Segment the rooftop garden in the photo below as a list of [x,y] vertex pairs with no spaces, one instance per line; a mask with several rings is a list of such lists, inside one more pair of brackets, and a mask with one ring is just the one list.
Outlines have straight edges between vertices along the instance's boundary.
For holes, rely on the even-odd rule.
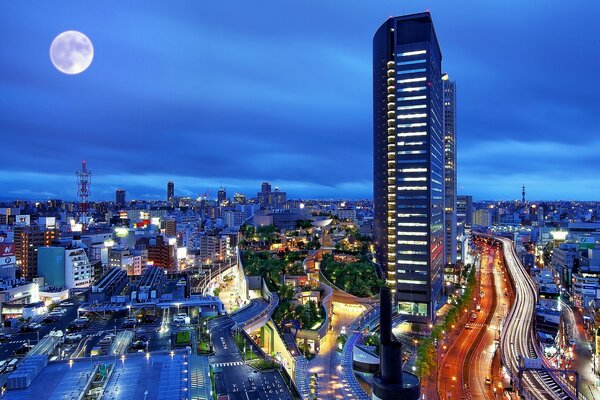
[[362,256],[359,261],[346,263],[348,262],[335,261],[334,255],[329,254],[325,254],[321,263],[321,271],[325,277],[337,287],[349,293],[359,297],[369,297],[379,293],[379,288],[385,285],[385,280],[378,277],[375,267],[368,258],[367,256]]
[[245,271],[248,276],[263,276],[270,291],[279,292],[283,275],[304,275],[302,261],[306,255],[302,252],[285,250],[277,252],[265,251],[256,251],[245,250],[242,255]]
[[325,310],[314,301],[308,301],[305,305],[296,303],[289,300],[283,300],[273,315],[273,320],[278,327],[280,327],[285,323],[291,321],[297,321],[299,329],[319,329],[325,318]]

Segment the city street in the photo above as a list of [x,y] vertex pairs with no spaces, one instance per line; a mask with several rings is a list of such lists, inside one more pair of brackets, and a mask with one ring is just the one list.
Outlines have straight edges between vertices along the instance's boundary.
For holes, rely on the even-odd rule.
[[347,327],[359,316],[364,309],[362,306],[348,305],[340,303],[334,303],[334,307],[332,323],[332,329],[328,331],[326,335],[321,342],[320,352],[313,359],[308,362],[308,370],[310,374],[316,373],[318,378],[317,381],[317,397],[324,400],[329,399],[341,399],[345,398],[345,393],[343,390],[342,379],[339,367],[341,354],[336,351],[336,341],[342,330],[342,328]]
[[[473,360],[475,354],[474,350],[480,347],[483,334],[487,329],[487,322],[494,306],[494,281],[492,271],[495,262],[493,250],[489,249],[484,249],[481,259],[480,273],[481,277],[481,290],[484,294],[481,300],[481,312],[476,312],[477,318],[474,320],[470,319],[456,340],[452,343],[443,343],[442,346],[448,346],[447,353],[440,365],[438,390],[441,399],[460,399],[471,390],[471,386],[478,381],[484,382],[489,370],[489,365],[485,366],[485,359],[480,358]],[[476,310],[464,310],[470,315]],[[483,390],[477,390],[480,394]]]
[[230,399],[267,399],[292,400],[292,395],[278,370],[258,372],[245,364],[236,344],[231,331],[235,321],[228,317],[219,317],[208,322],[215,354],[209,357],[211,367],[214,374],[216,395],[228,395]]
[[574,356],[574,366],[579,373],[580,379],[580,392],[588,399],[600,400],[600,391],[596,385],[598,379],[595,375],[593,369],[593,354],[591,345],[586,336],[585,330],[582,317],[580,313],[561,300],[561,307],[563,311],[563,315],[571,329],[568,336],[575,341],[575,347],[573,352]]

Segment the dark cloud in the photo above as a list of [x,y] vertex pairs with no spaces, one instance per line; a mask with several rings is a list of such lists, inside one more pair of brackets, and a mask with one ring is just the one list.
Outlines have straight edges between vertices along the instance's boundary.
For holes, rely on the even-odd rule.
[[[512,198],[524,182],[532,198],[597,198],[600,191],[593,166],[598,164],[600,144],[595,116],[599,105],[597,72],[600,63],[595,16],[600,6],[586,3],[586,12],[571,4],[540,1],[485,4],[475,1],[396,2],[312,1],[299,3],[269,2],[261,5],[240,1],[228,2],[227,7],[205,2],[144,2],[144,7],[118,2],[89,3],[60,1],[51,3],[7,2],[0,4],[2,47],[0,66],[0,136],[10,145],[0,169],[4,197],[74,197],[74,172],[85,158],[94,172],[93,197],[109,199],[117,186],[127,189],[129,197],[163,198],[165,181],[174,178],[179,194],[195,195],[223,184],[233,191],[253,193],[262,180],[269,180],[297,197],[370,197],[372,172],[371,91],[371,42],[374,31],[388,16],[431,9],[443,51],[445,69],[458,84],[459,188],[480,198]],[[53,69],[48,54],[50,43],[59,32],[73,29],[83,31],[94,43],[95,57],[91,67],[81,75],[66,76]]]

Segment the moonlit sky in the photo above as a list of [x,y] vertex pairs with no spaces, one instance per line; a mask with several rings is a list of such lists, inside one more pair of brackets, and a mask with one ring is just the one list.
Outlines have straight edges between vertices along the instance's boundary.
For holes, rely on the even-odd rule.
[[[594,2],[503,1],[277,1],[238,1],[50,2],[10,1],[0,2],[0,135],[3,145],[3,160],[0,164],[1,199],[76,198],[75,172],[84,158],[93,172],[92,200],[114,199],[114,189],[124,187],[128,198],[164,199],[167,180],[175,181],[176,196],[195,196],[224,185],[231,196],[236,191],[253,195],[264,179],[288,192],[290,197],[317,198],[368,198],[372,197],[371,44],[373,33],[388,16],[431,9],[443,53],[443,67],[458,84],[459,192],[480,199],[518,199],[521,184],[527,185],[528,199],[600,199],[600,100],[599,5]],[[91,39],[96,54],[88,71],[72,76],[60,73],[51,64],[48,50],[54,37],[65,30],[79,30]]]

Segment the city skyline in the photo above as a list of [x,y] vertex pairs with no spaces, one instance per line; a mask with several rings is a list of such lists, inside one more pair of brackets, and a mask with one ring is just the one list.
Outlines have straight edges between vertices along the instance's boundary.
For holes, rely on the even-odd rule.
[[[3,14],[12,16],[0,28],[5,37],[20,38],[6,43],[6,58],[0,67],[4,98],[0,129],[8,138],[30,137],[31,146],[2,167],[3,199],[75,198],[75,170],[84,158],[95,172],[91,200],[109,200],[120,186],[127,191],[129,199],[163,199],[165,182],[176,181],[178,195],[192,197],[225,184],[231,192],[253,193],[261,181],[269,181],[298,198],[371,198],[371,87],[370,47],[373,30],[391,15],[423,11],[426,5],[398,6],[391,2],[376,5],[334,4],[320,5],[321,18],[315,18],[310,8],[277,5],[247,21],[243,5],[232,10],[198,4],[165,8],[150,3],[142,14],[134,7],[121,6],[118,17],[94,6],[65,3],[38,6],[38,12],[31,14],[23,4],[3,4]],[[591,138],[577,144],[571,137],[585,137],[594,131],[595,88],[581,72],[594,69],[598,59],[578,56],[595,43],[589,31],[594,24],[578,23],[556,31],[550,27],[576,13],[579,21],[592,17],[564,5],[540,6],[541,1],[522,5],[522,14],[513,15],[509,6],[491,5],[483,9],[468,1],[458,7],[432,1],[428,6],[436,20],[444,51],[445,69],[458,83],[458,194],[473,194],[475,199],[519,199],[521,184],[527,185],[528,198],[541,200],[598,198],[598,179],[588,166],[597,159],[597,143]],[[88,70],[77,76],[64,76],[53,68],[47,53],[54,36],[67,29],[81,30],[94,42],[95,58]],[[275,18],[286,11],[311,22],[308,27]],[[566,71],[570,77],[570,85],[546,84]],[[552,63],[533,55],[564,54]],[[294,57],[279,57],[291,43],[294,47]],[[341,29],[346,22],[354,24],[351,32]],[[575,66],[564,61],[572,57],[580,60]],[[231,19],[226,30],[219,21]],[[511,29],[495,28],[500,21]],[[469,21],[457,29],[456,20]],[[243,56],[243,63],[236,62],[235,55]]]

